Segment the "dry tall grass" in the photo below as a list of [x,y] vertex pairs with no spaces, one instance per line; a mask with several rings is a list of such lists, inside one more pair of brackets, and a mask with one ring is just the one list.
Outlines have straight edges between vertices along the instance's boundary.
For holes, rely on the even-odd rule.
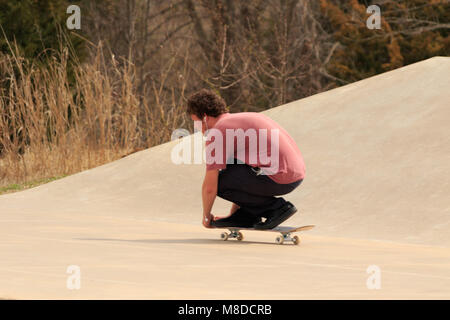
[[170,67],[161,74],[162,80],[149,86],[153,92],[144,96],[138,96],[135,83],[135,67],[126,60],[117,61],[112,57],[107,58],[99,47],[90,63],[75,63],[73,66],[75,82],[68,79],[69,49],[65,48],[58,54],[53,56],[51,63],[43,65],[28,61],[19,55],[17,49],[12,44],[10,54],[0,55],[0,75],[2,82],[0,96],[0,187],[15,183],[20,183],[50,177],[71,174],[115,160],[138,149],[146,148],[169,140],[173,129],[184,126],[186,120],[182,104],[185,82],[180,82],[176,88],[167,88],[164,79],[170,71]]

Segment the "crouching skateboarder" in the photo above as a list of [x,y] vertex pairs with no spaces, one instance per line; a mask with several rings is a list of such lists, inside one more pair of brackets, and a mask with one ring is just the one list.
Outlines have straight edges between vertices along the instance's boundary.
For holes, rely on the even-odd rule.
[[[305,175],[305,167],[301,153],[294,141],[286,131],[274,121],[263,114],[250,112],[234,113],[229,113],[224,100],[213,92],[203,89],[189,97],[187,105],[187,111],[193,121],[201,121],[202,131],[206,136],[206,172],[202,188],[203,216],[203,225],[208,228],[219,227],[237,227],[261,229],[272,229],[293,215],[297,210],[293,204],[280,197],[291,192],[301,184]],[[229,216],[220,218],[212,216],[211,212],[216,196],[232,202]]]

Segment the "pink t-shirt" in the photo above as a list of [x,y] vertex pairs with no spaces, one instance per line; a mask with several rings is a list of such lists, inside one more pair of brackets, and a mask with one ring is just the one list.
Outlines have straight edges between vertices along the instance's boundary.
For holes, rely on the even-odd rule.
[[294,182],[304,178],[305,174],[305,165],[300,151],[292,137],[280,126],[273,120],[261,113],[247,112],[240,113],[225,113],[219,116],[215,126],[208,131],[206,143],[206,170],[221,169],[225,169],[227,163],[233,163],[233,159],[235,158],[253,167],[257,167],[262,168],[262,172],[279,184],[286,184]]

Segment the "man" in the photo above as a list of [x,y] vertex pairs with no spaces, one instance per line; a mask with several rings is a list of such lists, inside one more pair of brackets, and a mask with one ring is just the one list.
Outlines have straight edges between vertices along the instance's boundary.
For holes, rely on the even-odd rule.
[[[305,167],[301,153],[294,141],[285,130],[270,118],[260,113],[246,112],[232,114],[228,112],[225,102],[221,97],[209,90],[203,89],[189,97],[187,105],[187,111],[193,121],[202,121],[202,132],[207,134],[206,149],[206,172],[202,188],[203,216],[203,225],[208,228],[215,227],[253,227],[257,229],[272,229],[293,215],[297,210],[294,205],[278,196],[286,194],[294,190],[303,181],[305,174]],[[220,218],[211,215],[211,211],[216,195],[233,203],[228,217]]]

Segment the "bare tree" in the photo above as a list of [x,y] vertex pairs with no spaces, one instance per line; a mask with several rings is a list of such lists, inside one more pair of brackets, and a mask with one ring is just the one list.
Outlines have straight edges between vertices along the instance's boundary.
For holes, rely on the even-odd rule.
[[329,38],[321,27],[318,18],[318,5],[309,1],[289,0],[269,0],[249,2],[221,1],[204,1],[196,4],[191,0],[185,0],[186,9],[192,21],[195,37],[210,67],[209,71],[210,77],[203,81],[220,91],[232,107],[241,110],[258,110],[277,105],[321,91],[325,85],[323,79],[327,76],[322,70],[327,58],[336,46],[329,45]]

